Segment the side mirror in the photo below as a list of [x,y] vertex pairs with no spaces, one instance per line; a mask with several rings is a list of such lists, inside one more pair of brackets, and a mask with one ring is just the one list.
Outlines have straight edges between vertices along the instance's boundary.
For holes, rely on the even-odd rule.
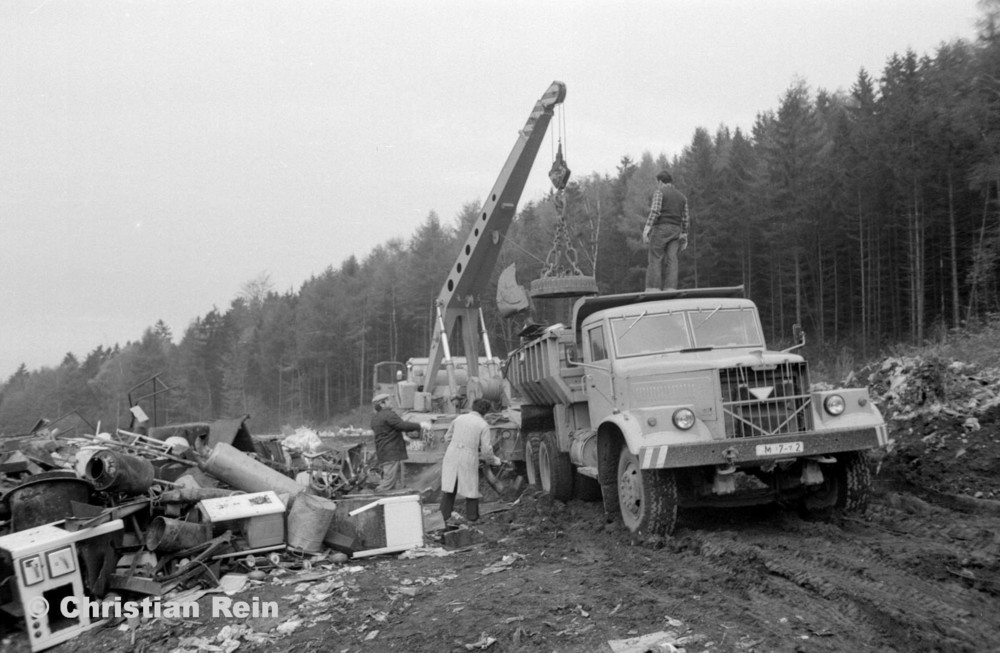
[[792,325],[792,331],[793,339],[798,343],[782,351],[789,352],[804,346],[806,342],[806,336],[800,325],[796,323]]

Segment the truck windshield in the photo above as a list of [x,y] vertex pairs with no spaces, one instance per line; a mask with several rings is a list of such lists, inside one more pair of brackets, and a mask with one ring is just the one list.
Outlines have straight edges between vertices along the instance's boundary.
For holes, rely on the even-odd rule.
[[694,335],[695,346],[718,348],[752,346],[762,346],[761,340],[753,310],[747,309],[717,309],[689,312]]
[[665,353],[694,348],[721,348],[755,346],[763,346],[753,310],[737,308],[725,309],[718,306],[704,309],[658,314],[641,314],[611,319],[617,357],[626,357]]
[[689,332],[683,312],[665,314],[643,315],[641,319],[635,319],[640,316],[628,316],[611,320],[611,326],[615,338],[617,355],[621,357],[660,353],[667,351],[674,351],[692,346]]

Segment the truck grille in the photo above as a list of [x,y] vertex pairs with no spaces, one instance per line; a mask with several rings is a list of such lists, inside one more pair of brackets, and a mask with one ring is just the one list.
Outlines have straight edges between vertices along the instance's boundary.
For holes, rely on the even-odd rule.
[[812,429],[811,396],[808,392],[808,380],[805,362],[786,362],[774,365],[720,369],[720,377],[726,438],[747,438],[804,432]]

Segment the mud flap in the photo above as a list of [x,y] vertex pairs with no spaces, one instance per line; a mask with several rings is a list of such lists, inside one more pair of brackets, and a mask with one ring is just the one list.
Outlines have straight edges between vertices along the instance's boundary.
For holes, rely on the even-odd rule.
[[606,516],[615,516],[620,515],[620,508],[617,481],[608,485],[602,484],[601,486],[604,508]]
[[618,457],[622,446],[622,440],[599,432],[598,437],[598,475],[597,479],[601,487],[604,511],[609,518],[620,515],[619,493],[618,489],[617,468]]

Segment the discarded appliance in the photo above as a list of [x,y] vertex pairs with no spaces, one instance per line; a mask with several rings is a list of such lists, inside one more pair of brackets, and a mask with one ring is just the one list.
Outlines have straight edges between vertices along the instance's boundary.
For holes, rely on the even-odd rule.
[[406,550],[423,546],[423,518],[419,494],[380,497],[366,496],[335,501],[337,508],[325,538],[327,544],[356,558]]
[[230,530],[241,535],[246,541],[248,546],[255,549],[283,544],[285,540],[285,505],[274,491],[257,492],[202,500],[197,505],[202,521],[211,523],[215,532]]
[[13,602],[0,606],[0,610],[16,615],[24,615],[32,651],[39,651],[68,640],[102,622],[92,619],[87,608],[90,600],[85,593],[78,546],[87,540],[123,530],[123,521],[119,519],[89,529],[71,532],[60,528],[58,524],[48,524],[0,537],[0,555],[13,569],[20,605]]

